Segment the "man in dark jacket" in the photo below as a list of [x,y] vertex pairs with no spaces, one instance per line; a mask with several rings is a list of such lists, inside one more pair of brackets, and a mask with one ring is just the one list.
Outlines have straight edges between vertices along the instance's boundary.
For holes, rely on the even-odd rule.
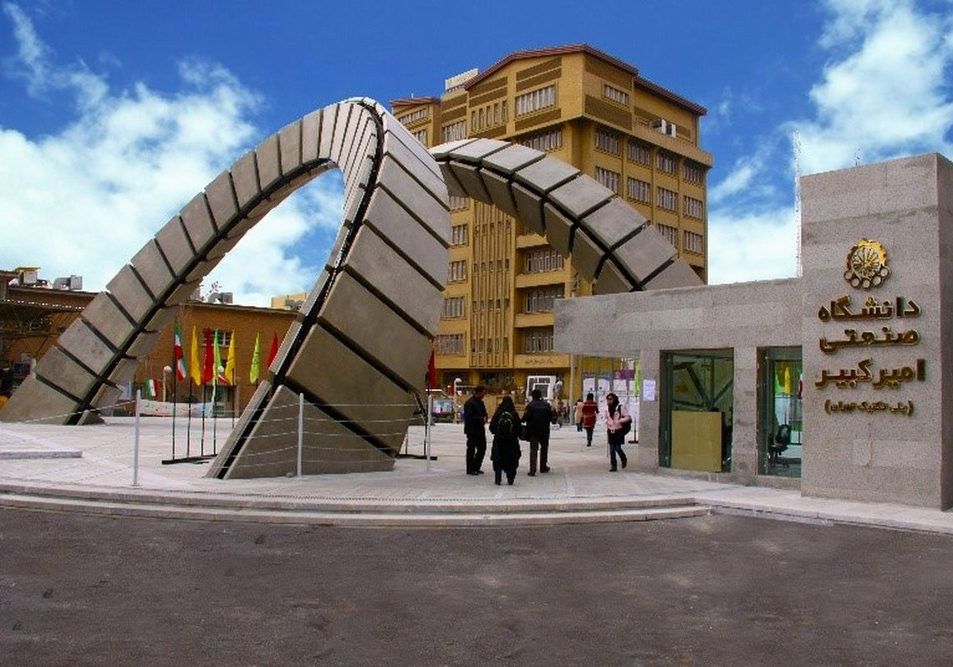
[[538,388],[531,391],[532,400],[526,407],[522,416],[522,421],[524,425],[523,434],[529,440],[530,448],[530,455],[529,476],[535,476],[537,468],[537,451],[538,453],[539,473],[547,473],[551,470],[548,464],[548,450],[551,424],[554,420],[554,413],[551,405],[542,399],[542,392]]
[[487,421],[488,415],[483,399],[486,393],[486,388],[481,385],[475,388],[471,397],[465,402],[463,410],[464,428],[467,443],[466,450],[466,466],[468,475],[478,475],[484,473],[481,469],[487,447],[485,425]]

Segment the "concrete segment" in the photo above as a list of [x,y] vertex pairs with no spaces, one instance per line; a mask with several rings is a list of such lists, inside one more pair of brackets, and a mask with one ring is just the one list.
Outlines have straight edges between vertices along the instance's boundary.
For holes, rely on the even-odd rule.
[[155,239],[162,253],[172,270],[177,276],[181,276],[189,266],[193,259],[195,252],[189,242],[187,234],[181,222],[181,218],[177,214],[156,234]]
[[130,340],[136,330],[135,326],[117,306],[109,294],[105,292],[100,292],[83,311],[81,318],[113,347],[118,350],[123,349]]
[[287,125],[277,132],[280,156],[280,166],[282,174],[286,177],[300,169],[302,165],[302,128],[301,121],[299,120]]
[[148,292],[130,265],[124,265],[116,276],[107,283],[106,289],[112,296],[115,303],[129,316],[132,321],[139,321],[149,313],[156,298]]
[[218,232],[212,219],[204,192],[200,192],[179,212],[182,222],[189,237],[190,243],[196,254],[204,254],[217,239]]
[[130,263],[148,291],[156,297],[161,297],[174,283],[175,277],[171,272],[154,239],[150,239],[133,257]]
[[276,133],[270,136],[260,143],[255,149],[260,187],[263,193],[274,190],[282,177],[278,141],[278,137]]
[[494,205],[508,215],[514,217],[518,217],[518,212],[509,180],[498,174],[489,171],[481,170],[480,175],[489,196]]
[[212,222],[218,232],[228,229],[238,215],[238,204],[230,172],[226,170],[220,173],[205,189],[205,195],[212,218]]

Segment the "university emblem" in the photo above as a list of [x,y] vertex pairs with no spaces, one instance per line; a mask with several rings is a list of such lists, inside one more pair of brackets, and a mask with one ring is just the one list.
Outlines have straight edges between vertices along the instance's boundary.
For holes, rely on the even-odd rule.
[[849,284],[856,288],[868,289],[881,286],[890,275],[890,270],[887,264],[887,253],[883,246],[878,242],[866,239],[862,239],[859,243],[852,247],[847,256],[844,278]]

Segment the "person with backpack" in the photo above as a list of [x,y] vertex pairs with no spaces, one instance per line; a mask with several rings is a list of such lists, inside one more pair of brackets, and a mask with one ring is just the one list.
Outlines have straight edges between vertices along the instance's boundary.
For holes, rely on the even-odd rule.
[[522,430],[522,426],[512,397],[504,395],[489,424],[489,431],[494,435],[491,450],[491,459],[495,476],[495,485],[501,485],[503,472],[505,473],[508,484],[513,486],[521,454],[519,440]]
[[540,473],[547,473],[551,470],[548,464],[548,450],[551,424],[555,423],[556,419],[554,411],[550,403],[542,399],[542,393],[540,389],[533,389],[531,393],[532,401],[526,406],[521,420],[524,425],[524,437],[530,441],[530,465],[529,476],[535,476],[537,469],[537,456],[538,460]]
[[624,469],[627,465],[627,458],[622,448],[625,442],[625,436],[631,431],[632,419],[623,409],[616,394],[611,392],[606,395],[607,409],[606,415],[607,433],[610,455],[610,472],[617,472],[617,455]]

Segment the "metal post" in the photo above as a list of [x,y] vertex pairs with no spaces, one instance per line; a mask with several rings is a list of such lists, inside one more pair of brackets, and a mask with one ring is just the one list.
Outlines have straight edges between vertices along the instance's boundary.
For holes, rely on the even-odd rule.
[[428,393],[427,408],[427,418],[425,422],[424,453],[426,460],[426,469],[429,473],[431,466],[431,433],[433,409],[433,398],[432,394]]
[[139,453],[140,431],[141,396],[141,389],[136,389],[135,417],[134,448],[133,477],[132,486],[135,487],[139,486],[138,481]]
[[301,478],[302,476],[303,435],[304,407],[304,396],[302,392],[299,396],[298,429],[297,458],[297,477]]

